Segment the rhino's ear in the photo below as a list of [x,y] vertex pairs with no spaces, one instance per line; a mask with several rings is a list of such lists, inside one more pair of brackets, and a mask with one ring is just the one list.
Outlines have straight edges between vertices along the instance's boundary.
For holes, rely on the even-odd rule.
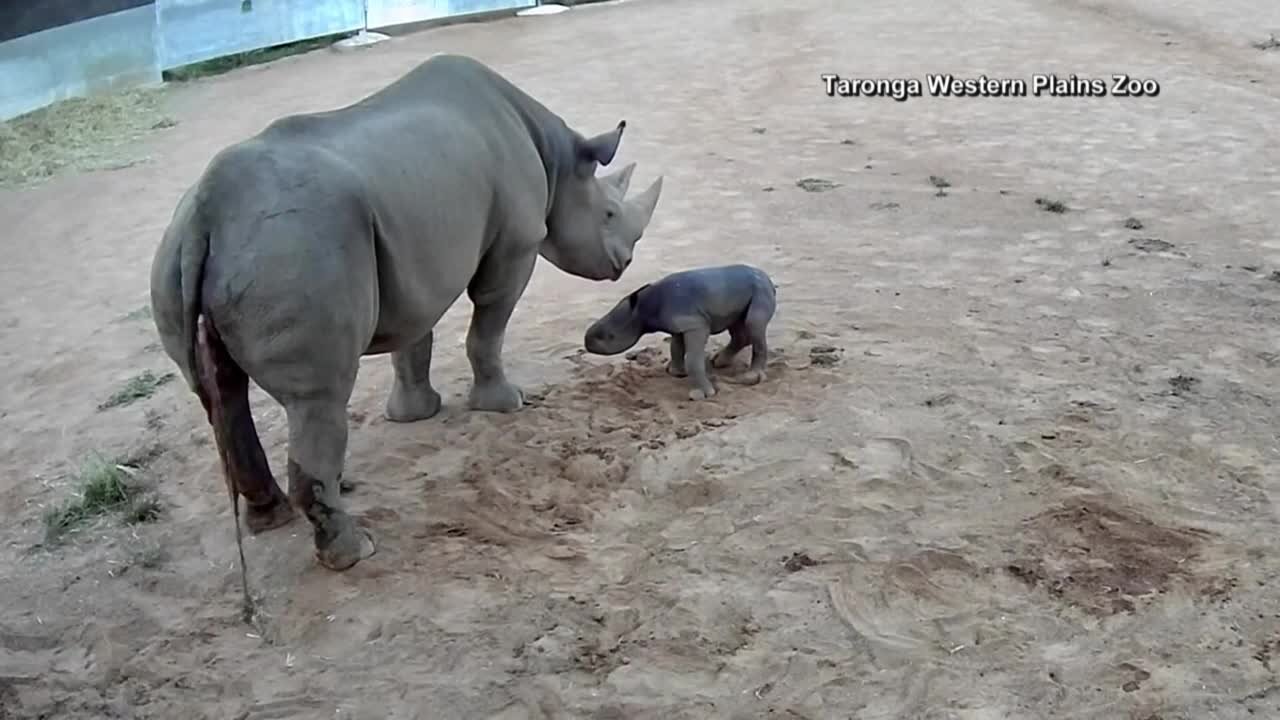
[[584,140],[578,149],[578,157],[580,161],[587,163],[597,163],[601,165],[607,165],[613,160],[627,122],[623,119],[614,130]]

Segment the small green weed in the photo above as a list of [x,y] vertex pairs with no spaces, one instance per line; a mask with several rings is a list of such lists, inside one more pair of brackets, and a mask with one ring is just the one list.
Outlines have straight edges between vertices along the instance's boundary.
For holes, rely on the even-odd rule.
[[123,520],[130,524],[154,521],[161,515],[163,507],[154,494],[145,493],[143,487],[134,480],[137,469],[121,462],[93,455],[75,476],[77,489],[75,498],[45,512],[45,543],[55,544],[87,521],[117,511],[123,511]]
[[118,390],[97,406],[100,411],[128,405],[138,400],[149,398],[163,385],[174,379],[175,375],[171,371],[159,375],[147,369],[131,378]]

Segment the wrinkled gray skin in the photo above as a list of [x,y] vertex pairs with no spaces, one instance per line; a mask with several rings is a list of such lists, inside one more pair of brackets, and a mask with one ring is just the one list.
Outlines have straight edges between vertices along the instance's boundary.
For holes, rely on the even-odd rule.
[[[344,570],[374,553],[373,537],[357,527],[338,499],[348,437],[347,407],[362,356],[390,353],[395,375],[385,414],[396,423],[427,419],[440,411],[441,397],[429,381],[434,326],[465,290],[475,306],[465,346],[474,377],[468,404],[475,410],[510,412],[523,407],[523,394],[505,376],[501,353],[507,324],[540,255],[568,274],[599,281],[620,279],[658,201],[662,178],[636,197],[624,200],[634,163],[606,178],[594,174],[615,157],[625,124],[588,139],[567,126],[561,118],[487,67],[465,56],[437,55],[365,100],[339,110],[283,117],[255,136],[221,151],[179,203],[154,258],[151,279],[152,308],[164,349],[207,407],[231,485],[246,498],[248,527],[256,533],[287,523],[294,517],[288,502],[306,514],[314,529],[317,560],[329,569]],[[289,495],[286,499],[268,468],[248,408],[246,375],[284,406],[288,422]]]
[[[708,364],[717,368],[729,367],[739,352],[750,345],[752,353],[749,369],[733,383],[755,384],[765,380],[768,351],[766,329],[776,310],[776,286],[765,272],[746,264],[695,269],[671,274],[654,283],[643,285],[618,303],[609,313],[592,324],[585,333],[584,346],[587,351],[599,355],[614,355],[630,349],[646,334],[662,331],[671,335],[669,373],[678,377],[688,377],[692,386],[689,398],[702,401],[717,394],[708,372]],[[730,332],[730,342],[708,362],[705,351],[709,338],[726,330]]]

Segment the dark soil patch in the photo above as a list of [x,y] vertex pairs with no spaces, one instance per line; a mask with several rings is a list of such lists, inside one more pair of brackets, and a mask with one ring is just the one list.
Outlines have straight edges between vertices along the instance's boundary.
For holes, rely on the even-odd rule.
[[813,560],[807,553],[801,552],[795,552],[783,560],[783,567],[789,572],[797,572],[805,568],[817,565],[817,561]]
[[1129,239],[1129,244],[1139,251],[1146,252],[1171,252],[1175,247],[1173,244],[1158,238],[1150,237],[1143,237]]
[[1039,206],[1045,211],[1057,214],[1065,213],[1070,208],[1063,202],[1042,197],[1035,198],[1035,204]]
[[1251,43],[1252,47],[1258,50],[1267,51],[1280,49],[1280,40],[1274,34],[1270,34],[1268,39]]
[[796,185],[807,192],[825,192],[840,187],[840,184],[832,181],[820,178],[808,177],[797,180]]
[[1168,381],[1174,395],[1180,395],[1191,392],[1200,381],[1196,377],[1179,374],[1169,379]]
[[839,363],[841,350],[833,346],[817,346],[810,349],[810,362],[812,366],[825,367],[833,366]]
[[1118,507],[1117,501],[1081,498],[1072,500],[1060,507],[1032,517],[1025,523],[1029,545],[1026,557],[1006,566],[1006,571],[1031,586],[1043,585],[1051,596],[1096,616],[1104,616],[1133,611],[1139,597],[1165,592],[1175,580],[1192,578],[1185,562],[1195,557],[1199,545],[1208,534],[1203,531],[1162,526],[1133,511]]

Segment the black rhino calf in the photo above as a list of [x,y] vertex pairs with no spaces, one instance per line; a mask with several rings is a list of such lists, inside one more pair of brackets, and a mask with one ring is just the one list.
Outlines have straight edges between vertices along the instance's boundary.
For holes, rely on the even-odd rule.
[[[179,202],[154,258],[151,273],[151,304],[162,345],[206,410],[232,491],[247,499],[246,523],[255,534],[286,524],[299,508],[313,525],[317,560],[328,569],[344,570],[375,553],[373,536],[356,525],[338,497],[348,439],[347,407],[362,356],[390,353],[395,374],[385,416],[400,423],[429,418],[439,411],[442,399],[429,380],[434,325],[465,290],[475,306],[465,346],[474,377],[468,401],[471,409],[508,412],[521,408],[524,396],[505,376],[501,353],[506,326],[540,255],[568,274],[596,281],[620,279],[660,197],[662,177],[636,198],[624,199],[634,163],[610,176],[596,177],[596,169],[613,161],[626,123],[589,139],[496,72],[469,57],[444,54],[430,58],[386,88],[344,109],[283,117],[255,136],[220,151]],[[288,425],[288,498],[273,477],[255,429],[247,398],[250,378],[285,408]]]
[[[776,287],[766,272],[748,265],[735,265],[702,268],[673,273],[654,283],[646,284],[629,294],[604,316],[590,325],[584,336],[584,348],[596,355],[614,355],[630,349],[646,334],[662,331],[671,335],[669,374],[691,379],[690,399],[701,400],[714,396],[716,391],[707,371],[708,366],[727,368],[742,350],[750,346],[752,357],[748,371],[731,383],[756,384],[765,379],[768,355],[767,328],[776,310]],[[726,331],[730,333],[730,342],[708,362],[705,349],[710,336]]]

